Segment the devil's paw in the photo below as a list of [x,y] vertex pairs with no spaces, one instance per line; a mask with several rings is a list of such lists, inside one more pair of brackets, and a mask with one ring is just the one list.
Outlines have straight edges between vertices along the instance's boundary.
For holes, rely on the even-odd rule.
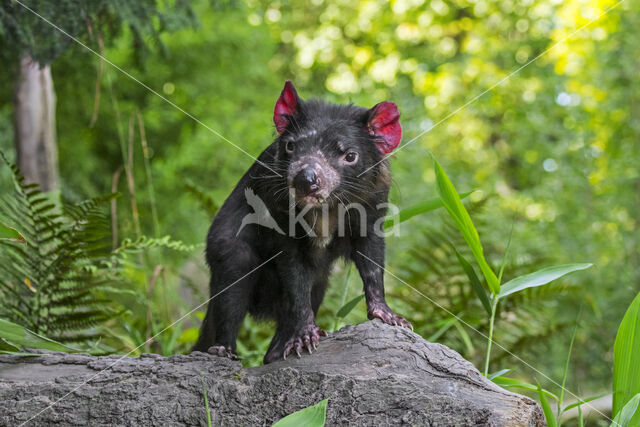
[[265,363],[270,363],[281,358],[286,359],[289,355],[294,353],[300,358],[305,348],[309,354],[312,354],[312,350],[316,349],[321,336],[326,336],[327,333],[314,324],[310,324],[301,328],[301,329],[291,337],[283,342],[285,343],[281,347],[277,346],[274,347],[269,350],[265,357]]
[[371,319],[377,318],[388,324],[395,326],[400,326],[408,328],[413,330],[412,324],[402,317],[396,314],[390,309],[386,303],[372,303],[368,310],[368,318]]
[[221,357],[225,357],[229,358],[233,360],[239,360],[238,356],[234,353],[230,347],[226,347],[221,345],[215,345],[208,348],[207,353],[215,355]]

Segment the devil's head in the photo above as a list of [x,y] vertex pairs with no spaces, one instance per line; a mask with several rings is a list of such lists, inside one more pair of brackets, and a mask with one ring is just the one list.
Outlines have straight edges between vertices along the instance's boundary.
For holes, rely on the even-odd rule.
[[339,203],[362,202],[363,195],[376,190],[376,181],[382,167],[386,167],[385,155],[392,152],[399,144],[402,132],[397,106],[392,102],[382,102],[370,109],[349,105],[335,105],[316,100],[304,101],[299,97],[292,83],[287,81],[274,109],[274,121],[278,134],[278,162],[281,170],[286,170],[289,188],[297,203],[301,205],[319,206],[323,203]]

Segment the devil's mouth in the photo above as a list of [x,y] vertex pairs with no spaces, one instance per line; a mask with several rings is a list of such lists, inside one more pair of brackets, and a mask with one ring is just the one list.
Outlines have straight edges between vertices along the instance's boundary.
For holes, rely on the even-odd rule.
[[293,188],[291,188],[292,195],[294,196],[297,203],[302,206],[306,206],[317,207],[322,205],[328,203],[328,195],[321,194],[320,192],[316,192],[311,194],[302,194]]
[[304,196],[300,199],[299,200],[303,201],[305,205],[310,205],[314,206],[316,205],[320,205],[326,202],[328,200],[322,196],[318,195],[306,195],[308,196]]

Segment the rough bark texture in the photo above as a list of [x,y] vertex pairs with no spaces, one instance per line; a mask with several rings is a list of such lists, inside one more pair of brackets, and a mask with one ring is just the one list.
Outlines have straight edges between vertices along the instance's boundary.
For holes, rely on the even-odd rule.
[[198,352],[166,358],[155,355],[144,355],[140,358],[98,357],[58,354],[36,357],[0,356],[0,425],[16,425],[27,420],[29,425],[207,425],[202,387],[206,387],[214,425],[269,425],[284,416],[329,397],[327,425],[377,425],[402,424],[444,426],[544,426],[543,414],[537,404],[529,398],[503,390],[484,378],[472,365],[447,347],[427,342],[409,330],[372,321],[343,329],[322,340],[316,353],[259,367],[243,369],[239,362]]
[[14,100],[14,122],[15,142],[19,166],[28,183],[38,183],[43,191],[55,190],[58,186],[58,162],[55,125],[55,105],[56,101],[51,72],[49,65],[41,66],[28,55],[24,55],[20,63],[20,75],[15,87]]

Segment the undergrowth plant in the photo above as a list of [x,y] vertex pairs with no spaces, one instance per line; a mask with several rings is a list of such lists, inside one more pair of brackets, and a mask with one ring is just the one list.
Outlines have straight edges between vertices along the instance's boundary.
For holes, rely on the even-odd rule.
[[[156,247],[180,251],[193,251],[194,247],[166,237],[155,239],[142,236],[135,240],[124,240],[120,246],[112,248],[111,225],[105,207],[118,194],[111,194],[72,204],[58,201],[55,196],[43,193],[36,185],[26,183],[18,168],[0,152],[1,161],[12,171],[13,191],[0,197],[0,318],[9,322],[7,328],[0,328],[0,339],[16,330],[14,324],[26,328],[26,333],[81,347],[94,347],[106,335],[116,335],[109,332],[108,326],[113,319],[128,312],[122,301],[145,299],[127,272],[136,268],[134,257]],[[109,352],[115,349],[100,344],[99,352]]]
[[0,199],[0,223],[18,233],[18,238],[0,240],[0,318],[22,325],[30,330],[61,342],[85,343],[98,339],[98,333],[94,328],[124,312],[124,308],[113,303],[112,294],[128,292],[121,284],[109,247],[108,220],[102,208],[114,195],[99,197],[74,204],[60,204],[52,197],[44,193],[34,184],[27,184],[16,165],[9,163],[4,154],[0,153],[3,162],[11,168],[14,186],[13,191]]

